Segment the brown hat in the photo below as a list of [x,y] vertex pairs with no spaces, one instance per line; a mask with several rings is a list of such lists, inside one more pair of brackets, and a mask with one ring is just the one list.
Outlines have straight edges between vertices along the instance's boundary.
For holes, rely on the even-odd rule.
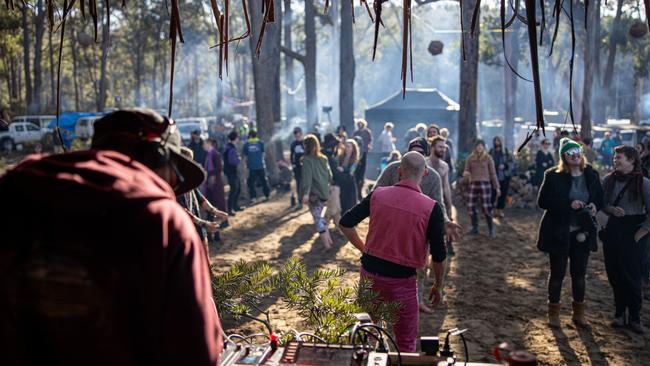
[[135,108],[115,111],[99,119],[94,126],[95,131],[92,143],[92,149],[113,149],[129,155],[134,153],[138,147],[138,142],[159,142],[161,147],[169,152],[169,157],[175,164],[180,174],[179,185],[174,192],[177,194],[185,193],[201,185],[206,177],[205,170],[190,158],[185,157],[181,152],[182,145],[180,133],[172,119],[162,116],[151,109]]

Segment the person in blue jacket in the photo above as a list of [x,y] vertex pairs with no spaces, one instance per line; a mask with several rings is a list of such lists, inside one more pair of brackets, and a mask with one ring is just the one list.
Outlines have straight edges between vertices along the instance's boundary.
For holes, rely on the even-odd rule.
[[257,136],[256,130],[251,130],[248,135],[248,139],[245,143],[242,149],[242,154],[246,159],[249,174],[247,182],[250,198],[252,203],[257,202],[257,192],[256,187],[258,182],[261,184],[266,200],[268,200],[270,193],[270,189],[266,177],[264,157],[264,144]]

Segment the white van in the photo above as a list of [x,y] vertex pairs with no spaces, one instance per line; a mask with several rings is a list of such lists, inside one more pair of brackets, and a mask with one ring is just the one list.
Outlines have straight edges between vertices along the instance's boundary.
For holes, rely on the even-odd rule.
[[97,120],[101,118],[101,116],[91,116],[87,117],[83,117],[78,119],[75,125],[75,135],[79,138],[84,139],[88,139],[93,137],[94,133],[94,124]]

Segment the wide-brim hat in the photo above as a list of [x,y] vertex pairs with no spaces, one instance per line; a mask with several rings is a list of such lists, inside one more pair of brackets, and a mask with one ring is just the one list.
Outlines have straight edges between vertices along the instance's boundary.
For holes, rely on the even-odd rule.
[[[186,193],[200,186],[206,180],[206,174],[202,167],[193,160],[184,156],[181,152],[182,142],[180,132],[172,119],[162,116],[153,110],[142,108],[135,108],[115,111],[99,119],[94,125],[93,148],[106,149],[113,147],[122,147],[118,151],[133,144],[133,140],[149,141],[159,141],[163,148],[167,149],[171,160],[177,168],[180,175],[178,185],[175,190],[176,195]],[[123,151],[128,155],[129,151]]]
[[174,124],[172,125],[169,132],[169,136],[164,144],[169,149],[170,157],[175,164],[181,176],[179,183],[174,193],[181,194],[186,193],[200,186],[206,180],[206,174],[203,168],[193,160],[183,155],[181,151],[182,147],[183,147],[180,133]]

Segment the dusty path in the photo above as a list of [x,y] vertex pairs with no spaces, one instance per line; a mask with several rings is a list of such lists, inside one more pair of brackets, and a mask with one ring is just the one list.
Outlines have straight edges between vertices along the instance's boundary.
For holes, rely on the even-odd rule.
[[[509,341],[518,348],[524,348],[536,353],[541,364],[554,365],[650,364],[650,332],[640,336],[626,330],[613,330],[608,325],[612,312],[612,296],[605,274],[601,251],[592,254],[589,265],[587,284],[588,319],[592,326],[588,329],[578,329],[570,322],[570,277],[566,278],[563,293],[562,329],[552,331],[545,325],[547,258],[533,247],[540,213],[529,211],[510,211],[507,219],[498,221],[498,239],[492,240],[483,235],[465,237],[456,246],[456,255],[450,262],[446,285],[446,299],[433,315],[422,316],[420,328],[423,335],[435,335],[453,327],[468,328],[467,336],[472,360],[494,361],[490,355],[491,348],[503,341]],[[225,268],[236,260],[266,259],[276,267],[291,256],[299,256],[309,268],[346,268],[349,283],[356,281],[360,256],[351,245],[346,245],[343,237],[334,229],[335,249],[325,253],[317,240],[310,216],[305,209],[299,212],[289,209],[289,197],[275,196],[270,202],[249,208],[232,219],[232,226],[223,232],[224,244],[210,248],[212,260]],[[279,304],[270,301],[263,306],[270,308],[273,326],[279,329],[302,328],[297,318]],[[259,326],[251,323],[237,325],[226,319],[226,326],[249,332],[259,330]],[[644,324],[650,325],[650,312],[647,305],[643,311]],[[361,226],[363,233],[368,228],[365,222]],[[467,225],[461,214],[460,223]]]

